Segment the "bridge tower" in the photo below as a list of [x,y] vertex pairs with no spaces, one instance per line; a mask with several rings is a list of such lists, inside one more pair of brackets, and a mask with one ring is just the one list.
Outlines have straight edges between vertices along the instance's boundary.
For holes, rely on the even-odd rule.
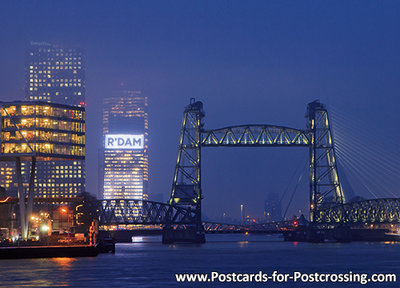
[[311,222],[319,222],[319,213],[315,212],[319,210],[325,209],[345,203],[345,199],[339,177],[336,162],[335,151],[333,139],[327,110],[324,105],[317,100],[308,104],[306,117],[308,118],[308,129],[310,137],[310,160],[310,218]]
[[202,198],[201,181],[201,130],[203,126],[202,120],[205,115],[202,102],[196,101],[191,97],[190,104],[186,107],[184,112],[179,144],[178,153],[172,187],[171,197],[169,201],[170,205],[188,208],[195,211],[196,216],[194,225],[187,225],[182,229],[171,229],[170,225],[166,224],[164,228],[163,239],[163,243],[169,243],[177,241],[198,242],[205,242],[204,230],[201,217],[201,202]]

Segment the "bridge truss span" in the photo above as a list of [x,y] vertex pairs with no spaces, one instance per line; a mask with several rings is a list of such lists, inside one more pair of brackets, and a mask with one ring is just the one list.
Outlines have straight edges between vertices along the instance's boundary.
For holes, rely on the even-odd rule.
[[177,224],[181,225],[193,223],[196,216],[195,211],[190,209],[158,202],[130,199],[109,199],[107,200],[102,200],[98,201],[97,208],[99,224],[104,225],[164,225],[169,222],[172,225]]
[[203,222],[204,229],[206,233],[242,233],[246,232],[255,233],[279,233],[279,224],[281,223],[276,222],[262,223],[246,224],[248,225],[242,224],[232,224],[213,222]]
[[201,146],[206,147],[218,147],[225,146],[244,147],[273,146],[277,147],[282,146],[302,146],[304,147],[309,146],[310,140],[308,133],[306,131],[282,126],[268,125],[262,125],[258,124],[256,125],[246,125],[232,126],[218,129],[208,130],[202,130],[201,133],[202,137]]
[[316,211],[315,218],[315,223],[324,224],[386,224],[400,224],[400,198],[382,198],[380,199],[376,199],[366,200],[339,205],[329,208]]

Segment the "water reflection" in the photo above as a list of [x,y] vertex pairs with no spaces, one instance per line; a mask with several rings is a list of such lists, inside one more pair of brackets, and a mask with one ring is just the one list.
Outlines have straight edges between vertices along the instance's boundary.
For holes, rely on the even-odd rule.
[[[194,273],[216,271],[229,271],[242,270],[256,273],[261,268],[267,273],[279,269],[285,269],[289,272],[295,271],[337,273],[357,270],[366,273],[396,273],[400,264],[400,244],[391,242],[383,243],[368,243],[358,242],[341,244],[335,243],[326,243],[322,244],[286,242],[276,236],[256,235],[233,235],[207,235],[207,243],[202,245],[186,244],[162,245],[160,236],[147,236],[135,238],[134,243],[117,244],[116,254],[101,254],[96,257],[0,260],[0,275],[7,275],[0,278],[0,287],[107,287],[174,288],[178,286],[174,277],[175,273]],[[200,285],[192,284],[184,287],[240,287],[223,283],[210,286]],[[368,284],[368,288],[399,288],[398,283],[389,283],[385,286]],[[278,283],[267,287],[290,288],[294,287],[292,283]],[[323,284],[311,287],[325,288],[342,287],[330,283]],[[266,287],[264,283],[253,283],[252,287]],[[297,287],[308,287],[308,285],[301,285]]]
[[249,242],[247,241],[239,241],[238,244],[239,242],[239,247],[243,247],[247,246]]
[[143,242],[144,238],[143,240],[143,237],[139,236],[132,236],[132,243],[139,243]]
[[73,263],[78,260],[76,258],[64,257],[58,257],[56,258],[51,258],[51,260],[57,267],[59,271],[62,271],[62,273],[58,279],[58,282],[53,284],[57,284],[57,286],[64,287],[70,286],[70,284],[68,280],[67,280],[69,277],[73,267]]
[[71,266],[72,268],[72,263],[76,261],[76,258],[62,257],[59,257],[55,258],[51,258],[51,259],[60,269],[61,270],[70,270]]

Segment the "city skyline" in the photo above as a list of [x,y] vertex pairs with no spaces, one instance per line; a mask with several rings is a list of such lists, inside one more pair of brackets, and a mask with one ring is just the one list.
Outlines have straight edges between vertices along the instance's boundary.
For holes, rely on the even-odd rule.
[[[23,97],[23,54],[30,41],[60,39],[71,46],[78,43],[85,49],[87,56],[87,145],[92,148],[87,151],[88,172],[87,179],[87,190],[95,195],[98,183],[98,151],[101,147],[102,100],[121,84],[144,91],[149,97],[149,119],[151,130],[149,141],[154,145],[149,153],[150,175],[158,179],[149,183],[150,194],[162,194],[165,201],[169,198],[177,150],[182,111],[192,97],[202,101],[206,112],[205,127],[209,129],[244,123],[266,123],[304,128],[306,104],[318,98],[326,104],[331,114],[335,140],[349,147],[358,139],[356,143],[377,145],[388,153],[394,166],[399,167],[399,158],[392,155],[397,142],[396,125],[400,120],[396,109],[398,102],[398,34],[393,27],[398,27],[397,6],[390,9],[369,2],[361,9],[356,3],[340,2],[324,4],[308,2],[307,9],[301,4],[238,3],[168,4],[160,2],[155,5],[132,3],[112,7],[100,2],[94,13],[88,4],[59,6],[49,2],[42,3],[54,12],[48,13],[27,2],[22,13],[13,5],[5,5],[9,13],[2,18],[7,23],[15,23],[0,33],[7,41],[1,48],[0,58],[4,64],[0,79],[5,101]],[[297,166],[302,168],[307,160],[307,150],[290,151],[277,148],[276,150],[239,151],[205,150],[203,165],[204,214],[217,218],[225,212],[230,216],[240,217],[240,203],[244,202],[249,215],[262,215],[264,199],[271,190],[280,194],[298,178],[293,176]],[[304,196],[308,193],[307,180],[304,176],[296,194],[289,215],[308,206]],[[347,171],[346,176],[356,189],[356,194],[365,198],[373,197],[364,186],[355,184],[357,177]],[[360,137],[347,137],[351,132],[338,128],[350,124]],[[385,181],[386,190],[395,191],[399,180]],[[379,169],[370,166],[370,176],[379,178]],[[371,151],[364,150],[364,154],[375,157]],[[350,164],[338,163],[345,168],[351,169]],[[243,200],[241,195],[249,191],[249,196]],[[45,22],[36,21],[37,17],[42,18]],[[229,196],[230,203],[223,201]],[[389,198],[394,196],[384,191]]]
[[398,287],[400,274],[400,149],[400,112],[400,0],[352,0],[217,0],[188,1],[184,0],[96,0],[1,0],[0,6],[0,237],[1,287],[293,287]]

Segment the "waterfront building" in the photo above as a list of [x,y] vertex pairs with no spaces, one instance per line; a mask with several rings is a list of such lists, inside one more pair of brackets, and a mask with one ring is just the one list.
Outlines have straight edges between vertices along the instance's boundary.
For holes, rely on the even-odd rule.
[[104,100],[103,119],[103,155],[102,159],[103,167],[100,177],[103,181],[103,195],[104,199],[113,199],[117,198],[147,200],[148,194],[148,99],[139,91],[121,90],[113,93],[113,95]]
[[21,166],[21,172],[24,184],[28,186],[31,162],[32,157],[38,160],[36,165],[35,190],[36,197],[75,197],[84,189],[84,175],[78,163],[84,161],[85,157],[85,108],[81,107],[37,101],[17,101],[15,102],[0,102],[1,128],[1,147],[0,160],[5,164],[0,167],[1,171],[0,186],[11,192],[17,190],[18,183],[15,171],[15,164],[11,161],[18,158],[22,161]]
[[[67,47],[56,43],[42,42],[31,42],[26,54],[25,71],[25,101],[38,101],[83,107],[85,106],[85,72],[83,52],[80,48],[74,47]],[[73,191],[72,195],[77,195],[85,191],[85,160],[77,160],[72,162],[63,160],[54,160],[52,161],[41,161],[37,163],[37,178],[54,179],[63,175],[63,179],[64,183],[60,183],[58,187],[55,183],[44,183],[37,188],[38,195],[52,195],[55,197],[65,195],[70,195],[71,187]],[[14,163],[0,163],[0,169],[10,169],[14,170]],[[29,163],[22,162],[22,173],[29,174],[23,171],[29,169]],[[74,178],[74,175],[80,175],[80,178]],[[8,184],[4,183],[6,189]]]

